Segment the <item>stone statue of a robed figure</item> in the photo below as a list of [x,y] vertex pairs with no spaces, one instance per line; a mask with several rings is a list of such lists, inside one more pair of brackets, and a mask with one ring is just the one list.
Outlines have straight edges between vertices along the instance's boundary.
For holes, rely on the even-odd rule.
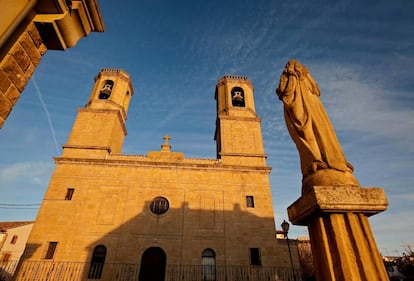
[[352,176],[353,168],[351,164],[347,161],[328,116],[320,100],[320,91],[318,86],[306,67],[295,60],[289,60],[284,69],[280,78],[280,82],[276,92],[279,98],[284,103],[284,114],[287,127],[291,137],[296,145],[300,157],[301,169],[303,176],[303,181],[306,186],[309,181],[313,184],[333,184],[337,185],[342,183],[358,185],[357,180]]
[[289,219],[294,225],[304,225],[308,226],[312,248],[317,280],[322,281],[348,280],[369,281],[373,280],[388,281],[388,277],[374,239],[367,217],[385,210],[388,204],[384,191],[380,188],[362,188],[352,173],[354,168],[346,159],[328,116],[320,100],[320,90],[306,67],[295,60],[290,60],[286,65],[281,75],[279,85],[275,92],[284,105],[284,114],[288,130],[299,152],[302,175],[302,196],[287,208]]

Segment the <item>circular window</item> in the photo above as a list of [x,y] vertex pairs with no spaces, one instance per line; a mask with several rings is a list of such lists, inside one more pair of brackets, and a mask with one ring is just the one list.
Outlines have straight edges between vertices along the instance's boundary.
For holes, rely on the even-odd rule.
[[150,207],[150,209],[153,214],[157,215],[161,215],[167,212],[169,208],[169,203],[167,199],[163,197],[157,197],[151,202]]

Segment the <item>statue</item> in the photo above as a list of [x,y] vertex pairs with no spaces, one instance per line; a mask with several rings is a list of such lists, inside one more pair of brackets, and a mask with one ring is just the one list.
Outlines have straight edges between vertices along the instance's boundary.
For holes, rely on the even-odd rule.
[[298,149],[303,177],[302,182],[302,196],[287,208],[289,219],[294,225],[307,225],[310,236],[317,280],[355,280],[364,281],[377,280],[388,281],[388,277],[381,260],[367,217],[385,210],[388,204],[384,191],[380,188],[361,188],[357,180],[352,174],[353,169],[346,159],[327,115],[319,98],[320,91],[316,83],[305,66],[294,60],[290,60],[283,71],[276,93],[284,105],[284,112],[286,124],[289,132]]
[[342,150],[328,116],[319,98],[320,92],[317,84],[309,72],[307,68],[295,60],[289,60],[280,78],[280,83],[275,92],[284,105],[284,114],[287,127],[291,137],[295,143],[299,152],[302,174],[304,179],[318,171],[328,169],[335,170],[339,172],[352,173],[353,169],[352,165],[348,163]]

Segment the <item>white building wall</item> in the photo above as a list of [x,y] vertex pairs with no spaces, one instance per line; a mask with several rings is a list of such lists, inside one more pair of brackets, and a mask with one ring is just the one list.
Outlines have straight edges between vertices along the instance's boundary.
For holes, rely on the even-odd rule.
[[[2,233],[2,236],[5,236],[4,242],[0,250],[0,260],[3,260],[6,255],[9,254],[11,258],[8,260],[14,261],[19,260],[25,248],[27,240],[33,226],[33,223],[13,228],[7,229],[7,231]],[[14,236],[18,236],[14,244],[12,240]],[[0,239],[1,241],[3,237],[1,237]]]

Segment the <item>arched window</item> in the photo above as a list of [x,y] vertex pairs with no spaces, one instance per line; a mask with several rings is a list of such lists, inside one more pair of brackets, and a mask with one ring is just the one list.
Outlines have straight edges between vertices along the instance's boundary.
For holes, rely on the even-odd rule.
[[104,82],[99,94],[99,99],[108,99],[110,96],[113,88],[114,82],[111,80],[107,80]]
[[216,269],[215,252],[211,249],[205,249],[202,253],[202,262],[201,260],[202,268],[202,280],[205,281],[215,281],[216,279]]
[[99,279],[101,278],[107,250],[105,246],[103,245],[99,245],[95,247],[91,260],[91,264],[88,276],[88,279]]
[[231,93],[232,105],[234,106],[241,107],[245,107],[245,97],[243,89],[240,87],[234,87],[233,89],[232,87]]

